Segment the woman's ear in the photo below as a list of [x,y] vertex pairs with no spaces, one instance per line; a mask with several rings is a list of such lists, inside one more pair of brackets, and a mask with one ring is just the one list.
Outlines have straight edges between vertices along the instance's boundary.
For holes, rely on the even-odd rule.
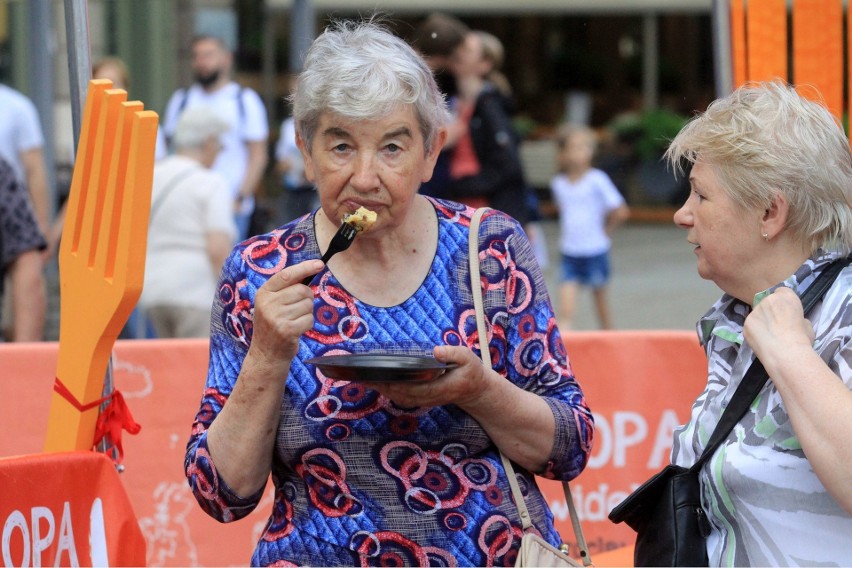
[[433,174],[435,165],[439,155],[445,144],[448,136],[448,132],[446,127],[442,127],[437,130],[430,151],[426,156],[423,175],[421,178],[422,183],[428,182],[431,178]]
[[766,240],[771,240],[783,231],[786,226],[789,212],[789,203],[785,195],[779,192],[774,194],[769,207],[765,210],[761,220],[761,230],[763,235],[765,235]]

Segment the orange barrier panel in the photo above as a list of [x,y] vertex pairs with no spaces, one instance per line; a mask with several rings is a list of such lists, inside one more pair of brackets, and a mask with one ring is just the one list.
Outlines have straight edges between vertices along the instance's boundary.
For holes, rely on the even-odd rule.
[[[610,509],[639,484],[668,462],[672,428],[686,420],[692,402],[705,383],[706,362],[693,332],[574,332],[567,335],[566,344],[572,364],[595,414],[597,429],[595,448],[588,468],[571,486],[593,557],[597,566],[623,566],[635,534],[624,525],[612,525],[606,518]],[[143,425],[139,436],[123,436],[126,471],[120,475],[147,543],[148,566],[246,565],[269,514],[272,497],[270,489],[254,513],[235,523],[223,525],[204,514],[191,495],[182,470],[185,445],[204,385],[208,355],[207,340],[175,340],[121,341],[116,342],[113,358],[115,386],[122,391],[136,421]],[[0,344],[0,427],[5,434],[0,439],[0,456],[39,452],[45,431],[57,353],[56,343]],[[560,532],[570,541],[573,534],[559,483],[541,480],[541,485],[552,507]]]
[[[134,437],[125,433],[123,437],[125,471],[120,475],[147,543],[147,566],[210,566],[247,565],[271,509],[272,495],[270,490],[254,513],[236,523],[221,524],[204,513],[195,501],[183,474],[183,459],[192,421],[199,404],[206,376],[208,349],[207,340],[164,340],[132,341],[118,340],[113,351],[114,384],[122,393],[136,421],[142,425],[142,431]],[[57,355],[57,343],[33,343],[28,344],[0,344],[0,387],[4,395],[0,400],[0,429],[5,435],[0,438],[0,456],[39,452],[44,439]]]
[[[636,534],[624,524],[614,525],[607,518],[608,512],[639,485],[669,462],[673,428],[687,421],[692,403],[706,383],[706,359],[694,332],[683,331],[568,332],[565,342],[573,368],[595,417],[596,431],[593,453],[587,469],[570,485],[593,560],[597,566],[607,566],[595,554],[633,545]],[[547,497],[562,534],[571,545],[572,555],[577,553],[576,543],[568,536],[573,534],[560,484],[552,481],[538,481]],[[617,554],[615,566],[624,566]]]
[[135,519],[132,508],[112,461],[102,454],[86,451],[0,458],[0,523],[3,529],[1,565],[18,566],[139,566],[145,563],[145,540]]
[[[852,41],[846,41],[847,51],[846,55],[847,57],[846,80],[847,102],[847,116],[852,118],[852,89]],[[846,25],[847,35],[852,33],[852,2],[848,2],[847,6]],[[847,135],[849,134],[849,130],[847,127]],[[852,136],[851,138],[850,143],[852,143]]]
[[[838,0],[797,0],[793,5],[793,80],[804,96],[823,102],[836,117],[841,117],[843,110],[843,22],[842,3]],[[807,85],[816,89],[801,88]]]
[[746,23],[748,55],[748,79],[752,81],[769,81],[777,78],[788,80],[787,63],[787,11],[786,0],[749,0],[747,8]]
[[[779,78],[794,84],[804,97],[820,101],[839,119],[844,119],[844,89],[846,93],[846,114],[852,115],[852,96],[847,96],[852,88],[852,42],[848,38],[852,31],[852,2],[847,2],[844,27],[843,1],[839,0],[795,0],[792,4],[792,38],[787,37],[788,1],[782,0],[730,0],[731,52],[734,89],[749,81],[767,81]],[[787,57],[792,49],[792,62],[789,71]],[[846,56],[846,69],[842,62]]]

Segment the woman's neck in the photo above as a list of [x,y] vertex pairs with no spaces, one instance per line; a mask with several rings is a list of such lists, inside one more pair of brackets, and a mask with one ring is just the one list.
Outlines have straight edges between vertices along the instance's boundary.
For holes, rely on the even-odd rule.
[[438,229],[437,216],[431,202],[421,196],[417,196],[403,221],[399,225],[388,227],[372,235],[368,232],[356,237],[349,250],[334,257],[329,261],[329,267],[343,286],[356,297],[369,304],[380,306],[397,305],[415,293],[425,279],[431,267],[437,249]]

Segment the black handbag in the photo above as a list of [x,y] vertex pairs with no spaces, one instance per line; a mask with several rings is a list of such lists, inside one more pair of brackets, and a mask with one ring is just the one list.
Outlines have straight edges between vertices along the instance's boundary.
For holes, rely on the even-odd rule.
[[[609,513],[609,519],[615,523],[626,522],[637,534],[634,552],[635,567],[654,566],[708,566],[706,539],[710,532],[710,524],[701,505],[701,492],[698,474],[705,463],[744,415],[768,378],[762,363],[755,359],[729,402],[700,457],[690,468],[672,465],[666,467],[639,487]],[[839,273],[852,259],[844,258],[835,261],[824,270],[802,297],[804,313],[808,313],[831,285]]]

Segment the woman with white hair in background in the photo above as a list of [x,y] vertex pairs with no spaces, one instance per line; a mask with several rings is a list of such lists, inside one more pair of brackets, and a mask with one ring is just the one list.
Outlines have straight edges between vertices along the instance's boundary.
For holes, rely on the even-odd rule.
[[217,276],[236,236],[236,228],[233,218],[233,204],[228,191],[226,180],[218,173],[210,169],[221,149],[220,136],[229,129],[229,124],[208,107],[200,106],[186,109],[179,118],[173,141],[176,153],[155,163],[144,286],[140,305],[159,337],[205,337],[209,335],[210,319],[210,304],[215,295]]

